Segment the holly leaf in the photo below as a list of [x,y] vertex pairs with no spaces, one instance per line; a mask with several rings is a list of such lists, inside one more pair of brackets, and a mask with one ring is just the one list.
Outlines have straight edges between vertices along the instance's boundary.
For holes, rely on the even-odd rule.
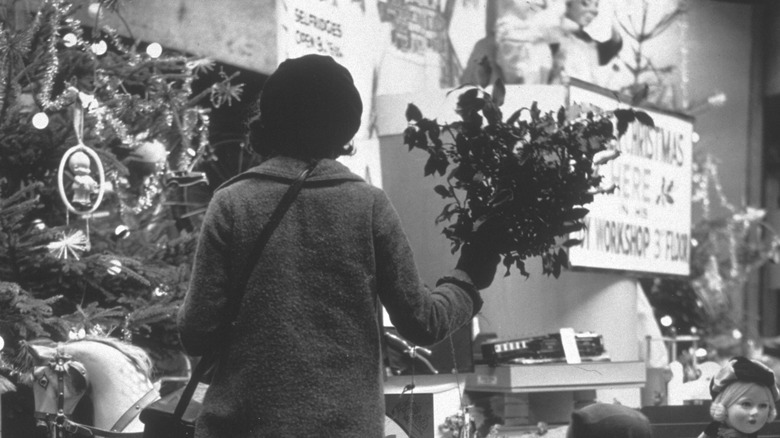
[[422,120],[423,116],[420,110],[417,106],[410,102],[407,107],[405,115],[408,122],[419,122]]
[[445,153],[440,149],[431,153],[431,154],[425,165],[424,170],[424,175],[426,176],[431,175],[437,172],[443,176],[446,172],[447,167],[449,163]]
[[506,93],[506,88],[502,79],[498,78],[494,84],[492,98],[493,102],[496,106],[500,107],[504,104]]
[[633,122],[635,119],[635,114],[633,110],[629,109],[617,109],[613,111],[614,116],[619,120],[624,120],[628,122]]
[[[509,276],[511,267],[512,266],[514,261],[516,261],[511,257],[508,256],[503,258],[503,265],[505,266],[506,270],[504,277]],[[521,264],[521,262],[518,258],[517,262]]]
[[617,127],[618,129],[618,137],[622,136],[627,131],[628,125],[632,122],[636,120],[634,111],[629,109],[618,109],[613,112],[618,121]]
[[552,274],[556,279],[559,278],[559,277],[561,273],[561,269],[562,265],[556,260],[554,260],[552,264]]
[[437,166],[436,160],[434,155],[431,155],[426,162],[425,166],[424,167],[424,176],[428,176],[433,174],[436,172]]
[[443,198],[447,198],[450,197],[451,193],[449,189],[446,186],[442,185],[436,185],[433,190]]
[[456,112],[465,119],[469,118],[484,107],[485,100],[479,97],[480,91],[479,89],[474,88],[466,91],[458,97]]
[[567,118],[565,109],[562,105],[561,107],[557,113],[557,121],[559,125],[564,125],[566,122]]
[[489,125],[495,125],[501,121],[501,112],[498,106],[492,101],[487,101],[483,108],[483,113],[488,122]]
[[441,129],[439,125],[435,119],[430,122],[430,124],[427,128],[427,132],[429,137],[435,142],[439,142],[440,144],[440,139],[439,141]]
[[522,109],[518,109],[520,110],[517,110],[508,118],[506,122],[508,125],[512,125],[516,123],[518,121],[522,111]]
[[636,111],[635,113],[635,117],[638,122],[644,125],[651,127],[655,127],[654,121],[652,117],[648,114],[646,112],[640,111]]
[[585,217],[588,213],[590,209],[579,207],[577,208],[573,208],[567,211],[562,215],[562,219],[566,221],[574,221],[579,220]]
[[624,120],[618,120],[617,126],[618,132],[618,137],[622,137],[622,135],[624,135],[627,130],[628,126],[628,122]]
[[437,160],[437,165],[436,169],[440,176],[444,176],[446,174],[449,163],[449,161],[444,157]]
[[[459,212],[459,208],[456,202],[452,202],[444,206],[442,211],[439,215],[435,220],[435,224],[437,225],[442,222],[450,220],[453,215]],[[455,250],[457,251],[457,247]]]
[[414,148],[417,141],[418,128],[415,126],[410,126],[405,129],[403,137],[404,144],[409,146],[409,152]]
[[533,103],[530,110],[531,116],[532,121],[536,123],[537,122],[539,122],[540,118],[541,112],[538,107],[537,102],[533,102]]

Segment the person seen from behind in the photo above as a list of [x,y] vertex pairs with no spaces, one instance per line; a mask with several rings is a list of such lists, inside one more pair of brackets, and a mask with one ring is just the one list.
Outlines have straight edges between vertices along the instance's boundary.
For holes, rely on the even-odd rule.
[[[360,126],[362,102],[349,71],[327,56],[309,55],[283,61],[265,83],[258,102],[260,112],[248,125],[250,146],[261,156],[263,162],[222,185],[213,196],[203,221],[189,289],[177,319],[182,345],[192,357],[221,350],[221,356],[196,423],[195,438],[214,438],[330,436],[364,438],[382,437],[385,420],[381,350],[382,331],[377,309],[382,304],[400,335],[419,346],[436,343],[471,320],[483,305],[479,290],[491,285],[500,257],[486,245],[477,243],[463,247],[455,269],[430,288],[420,280],[413,254],[396,210],[384,191],[365,182],[335,159],[352,152],[350,141]],[[252,269],[244,291],[234,290],[251,248],[280,198],[302,170],[313,163],[314,167]],[[227,307],[237,294],[242,296],[238,313],[228,335],[224,320]]]

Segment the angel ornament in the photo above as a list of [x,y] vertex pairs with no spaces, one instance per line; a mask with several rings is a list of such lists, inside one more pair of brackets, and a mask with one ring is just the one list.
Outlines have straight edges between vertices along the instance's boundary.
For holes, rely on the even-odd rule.
[[92,177],[91,172],[90,159],[88,155],[80,150],[71,155],[68,161],[69,168],[74,174],[72,187],[73,191],[71,203],[76,206],[88,208],[93,205],[92,195],[99,191],[99,186],[96,180]]
[[[58,183],[60,195],[69,212],[74,213],[81,216],[92,213],[97,209],[103,198],[105,181],[105,173],[101,161],[95,151],[83,144],[78,144],[67,151],[61,160],[58,175]],[[65,167],[70,171],[70,184],[65,184]]]

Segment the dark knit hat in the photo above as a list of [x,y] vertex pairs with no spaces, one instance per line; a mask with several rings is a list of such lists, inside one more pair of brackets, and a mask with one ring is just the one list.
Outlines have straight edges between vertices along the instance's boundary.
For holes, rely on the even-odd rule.
[[363,107],[361,98],[349,71],[329,56],[313,55],[306,55],[301,57],[283,61],[274,73],[269,76],[264,85],[259,100],[259,126],[250,128],[256,140],[273,142],[272,148],[281,153],[285,147],[330,148],[346,145],[352,138],[360,126]]
[[572,418],[567,435],[567,438],[653,438],[651,426],[647,417],[637,410],[616,404],[594,403],[572,413]]
[[738,381],[755,383],[770,389],[774,400],[780,399],[780,392],[778,389],[774,372],[764,364],[741,356],[738,356],[731,359],[712,379],[710,383],[710,392],[713,399],[729,385],[734,382]]

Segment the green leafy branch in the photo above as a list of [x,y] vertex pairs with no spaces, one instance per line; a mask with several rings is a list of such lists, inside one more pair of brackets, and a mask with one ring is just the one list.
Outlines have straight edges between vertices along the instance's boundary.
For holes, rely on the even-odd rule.
[[530,108],[517,109],[505,121],[501,110],[506,89],[500,79],[494,86],[492,95],[479,88],[468,89],[459,96],[456,111],[462,120],[442,125],[435,120],[426,119],[414,104],[408,104],[406,115],[409,125],[404,134],[404,142],[410,149],[422,149],[430,155],[423,169],[426,176],[438,174],[446,180],[433,189],[444,199],[449,200],[436,220],[436,224],[448,222],[442,233],[452,242],[453,253],[476,236],[478,229],[489,222],[491,232],[479,234],[502,256],[507,276],[513,265],[527,278],[524,259],[541,255],[544,274],[559,277],[562,267],[568,267],[568,248],[582,242],[567,236],[583,229],[587,208],[597,194],[612,192],[616,187],[601,187],[602,178],[597,167],[619,156],[615,143],[633,121],[653,127],[653,119],[646,113],[628,108],[598,114],[575,107],[567,109],[562,107],[556,112],[542,112],[534,101]]

